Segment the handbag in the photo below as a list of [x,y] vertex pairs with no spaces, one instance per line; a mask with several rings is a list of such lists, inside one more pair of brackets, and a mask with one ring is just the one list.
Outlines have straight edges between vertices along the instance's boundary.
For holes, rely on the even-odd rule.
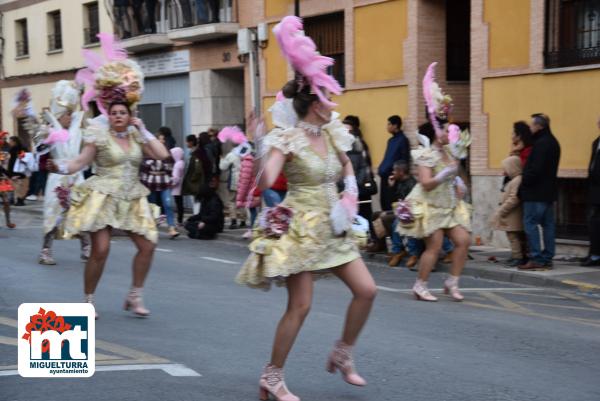
[[364,197],[370,197],[376,195],[378,192],[378,188],[377,183],[374,178],[373,175],[370,175],[370,178],[366,179],[362,184],[359,189],[359,195],[361,198]]

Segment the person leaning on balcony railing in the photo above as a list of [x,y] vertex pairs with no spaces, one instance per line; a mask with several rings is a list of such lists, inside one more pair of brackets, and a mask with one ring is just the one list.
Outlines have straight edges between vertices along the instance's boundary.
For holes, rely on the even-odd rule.
[[114,0],[113,4],[115,17],[119,31],[120,38],[125,39],[131,37],[132,27],[131,20],[128,13],[128,9],[130,5],[130,0]]

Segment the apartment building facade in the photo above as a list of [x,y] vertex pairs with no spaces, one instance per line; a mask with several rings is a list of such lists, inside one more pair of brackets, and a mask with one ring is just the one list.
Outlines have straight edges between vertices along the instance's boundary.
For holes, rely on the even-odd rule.
[[16,105],[15,98],[18,92],[25,87],[31,93],[34,109],[38,112],[50,103],[50,91],[56,81],[62,79],[73,79],[77,70],[85,65],[80,51],[85,48],[99,49],[99,43],[96,34],[101,31],[112,32],[112,24],[109,14],[101,1],[77,0],[50,0],[44,1],[26,0],[0,1],[1,25],[0,35],[3,39],[0,68],[2,77],[0,81],[1,127],[9,132],[24,134],[20,122],[23,116],[11,114]]

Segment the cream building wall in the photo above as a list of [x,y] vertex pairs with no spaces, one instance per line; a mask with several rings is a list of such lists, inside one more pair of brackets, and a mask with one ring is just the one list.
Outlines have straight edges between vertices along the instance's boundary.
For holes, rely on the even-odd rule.
[[[0,8],[6,8],[2,13],[2,35],[5,41],[3,59],[4,77],[1,91],[2,129],[13,130],[13,120],[11,114],[14,96],[21,88],[26,87],[31,91],[36,112],[49,103],[51,89],[55,81],[62,79],[73,79],[75,70],[84,66],[81,50],[86,47],[99,52],[99,44],[84,46],[84,37],[85,5],[92,2],[88,0],[49,0],[13,9],[11,6],[17,7],[20,2],[1,2]],[[62,51],[48,52],[48,36],[51,32],[49,27],[47,13],[59,10],[61,14]],[[16,58],[16,20],[27,18],[29,56]],[[103,0],[98,0],[100,32],[113,32],[113,25]]]

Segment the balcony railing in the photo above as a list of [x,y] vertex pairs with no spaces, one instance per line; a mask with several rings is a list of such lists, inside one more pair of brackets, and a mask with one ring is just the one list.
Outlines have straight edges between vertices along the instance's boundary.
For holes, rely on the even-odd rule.
[[60,34],[55,34],[51,35],[48,35],[48,51],[52,51],[61,50],[62,48],[62,35]]
[[545,39],[545,48],[544,55],[546,68],[552,68],[593,64],[600,63],[600,0],[547,0],[546,4]]
[[592,48],[572,49],[564,49],[556,51],[551,51],[545,52],[545,64],[546,68],[557,68],[571,66],[595,64],[600,64],[600,47],[590,47]]
[[26,41],[17,41],[16,44],[16,56],[19,57],[29,56],[28,42]]
[[99,27],[97,26],[91,26],[93,27],[85,28],[84,31],[84,43],[85,45],[89,45],[100,42],[99,41],[99,37],[98,39],[97,35],[99,32]]
[[218,23],[227,23],[236,22],[233,0],[170,0],[167,5],[167,15],[169,22],[169,28],[174,29],[185,28],[200,25]]

